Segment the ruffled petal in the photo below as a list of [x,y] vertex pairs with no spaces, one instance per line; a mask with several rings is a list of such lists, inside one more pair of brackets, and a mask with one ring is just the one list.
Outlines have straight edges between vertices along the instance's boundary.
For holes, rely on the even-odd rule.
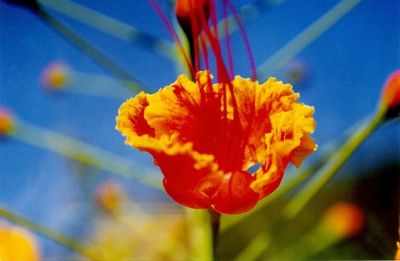
[[126,101],[120,106],[116,120],[116,129],[120,131],[122,135],[127,137],[126,143],[131,144],[130,140],[134,137],[143,135],[154,136],[154,130],[147,122],[144,118],[144,110],[148,105],[147,96],[143,91],[133,98],[131,98]]
[[270,193],[270,182],[274,183],[281,179],[285,170],[290,162],[299,167],[305,157],[316,150],[316,145],[309,135],[314,131],[315,126],[315,122],[312,117],[314,108],[298,103],[293,103],[291,110],[276,112],[270,116],[271,127],[272,129],[270,133],[266,134],[264,138],[266,149],[262,167],[256,173],[256,180],[250,185],[254,190],[266,195]]

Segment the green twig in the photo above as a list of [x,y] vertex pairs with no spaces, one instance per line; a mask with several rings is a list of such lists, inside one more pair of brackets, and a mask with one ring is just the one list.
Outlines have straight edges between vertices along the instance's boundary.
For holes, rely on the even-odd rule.
[[36,15],[46,22],[64,37],[76,46],[100,65],[104,67],[111,74],[119,80],[120,80],[123,85],[137,92],[142,91],[143,84],[139,84],[135,78],[126,70],[113,61],[96,48],[83,38],[71,30],[41,8],[40,8]]
[[[59,133],[26,123],[20,120],[15,120],[15,129],[9,135],[14,138],[25,143],[57,153],[63,156],[83,164],[106,171],[113,174],[137,180],[137,181],[152,187],[161,189],[160,181],[155,178],[157,174],[152,171],[143,169],[132,161],[121,157],[117,155],[89,144],[77,140]],[[134,174],[142,172],[145,175],[140,175]]]
[[145,33],[140,31],[131,25],[106,15],[100,12],[78,3],[68,0],[37,0],[40,4],[55,10],[74,19],[92,27],[113,37],[117,38],[126,42],[139,45],[144,48],[152,51],[164,56],[170,57],[175,52],[175,48],[173,44],[164,40]]
[[5,207],[0,206],[0,216],[1,216],[7,219],[28,229],[36,232],[76,252],[80,254],[93,260],[99,260],[95,253],[86,247],[85,247],[76,241],[66,236],[39,225],[23,217],[11,212],[4,208]]

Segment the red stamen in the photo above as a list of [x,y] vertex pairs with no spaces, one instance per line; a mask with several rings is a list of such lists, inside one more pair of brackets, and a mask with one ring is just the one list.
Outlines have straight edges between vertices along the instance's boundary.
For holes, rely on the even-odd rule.
[[256,68],[249,41],[246,33],[237,11],[230,1],[228,0],[224,0],[224,5],[225,3],[228,5],[232,12],[235,18],[236,22],[238,26],[243,39],[250,64],[251,69],[252,79],[253,80],[255,81],[257,77],[256,74]]

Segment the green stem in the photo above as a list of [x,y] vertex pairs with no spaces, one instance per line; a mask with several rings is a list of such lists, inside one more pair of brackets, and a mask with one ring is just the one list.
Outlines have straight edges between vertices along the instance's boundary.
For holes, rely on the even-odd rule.
[[86,54],[90,57],[96,62],[107,70],[123,84],[127,87],[137,92],[141,91],[143,85],[138,83],[136,79],[126,70],[113,61],[93,46],[87,41],[60,22],[55,18],[42,9],[38,10],[37,14],[40,18],[46,22],[64,37],[80,49]]
[[219,235],[220,227],[220,220],[221,214],[218,213],[212,210],[209,210],[210,218],[210,222],[212,234],[212,238],[213,256],[214,260],[216,260],[216,252],[218,244]]
[[324,167],[315,176],[315,178],[308,183],[305,188],[300,191],[286,206],[283,211],[284,216],[288,219],[291,219],[297,215],[307,204],[330,180],[339,169],[362,143],[382,122],[385,116],[387,109],[383,106],[379,106],[375,114],[370,121],[365,124],[360,126],[358,130],[347,141],[332,157]]
[[13,213],[4,208],[0,206],[0,216],[1,216],[7,219],[28,229],[36,232],[76,252],[80,254],[93,260],[99,260],[97,256],[91,251],[87,248],[80,244],[76,241],[66,236],[53,231],[34,223],[31,221],[23,217]]
[[[143,169],[132,161],[121,157],[117,155],[89,144],[85,143],[64,135],[36,126],[24,122],[20,120],[15,120],[15,129],[9,135],[14,138],[25,143],[57,153],[63,156],[83,164],[106,171],[113,174],[129,178],[133,178],[137,181],[152,187],[161,189],[160,181],[151,177],[156,177],[156,173],[152,173],[152,171]],[[145,175],[140,175],[134,174],[142,172]]]

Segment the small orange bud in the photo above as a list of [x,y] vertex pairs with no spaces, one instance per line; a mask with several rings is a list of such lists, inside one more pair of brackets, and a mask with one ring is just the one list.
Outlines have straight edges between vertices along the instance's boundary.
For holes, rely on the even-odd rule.
[[335,236],[342,237],[349,237],[357,235],[364,227],[365,220],[364,214],[361,208],[356,205],[351,203],[341,202],[342,203],[337,203],[329,207],[325,214],[323,224],[327,231]]
[[400,68],[389,75],[384,86],[382,96],[383,101],[389,108],[393,108],[400,105]]
[[33,236],[27,231],[23,229],[17,227],[0,224],[0,261],[13,261],[17,260],[32,261],[40,260],[40,255],[38,247],[36,242]]
[[54,62],[45,67],[41,75],[41,82],[44,87],[55,90],[55,89],[59,89],[63,87],[68,83],[69,77],[69,70],[68,66],[63,63],[59,62]]
[[118,210],[122,202],[125,197],[125,193],[124,192],[120,185],[112,181],[106,181],[98,186],[95,191],[94,198],[95,202],[99,207],[108,212],[112,213]]
[[6,108],[2,107],[0,107],[0,136],[7,134],[12,132],[14,126],[14,122],[11,114]]
[[209,16],[210,10],[210,0],[177,0],[176,2],[175,11],[178,21],[189,39],[193,39],[198,36],[202,29],[204,25],[207,21]]

